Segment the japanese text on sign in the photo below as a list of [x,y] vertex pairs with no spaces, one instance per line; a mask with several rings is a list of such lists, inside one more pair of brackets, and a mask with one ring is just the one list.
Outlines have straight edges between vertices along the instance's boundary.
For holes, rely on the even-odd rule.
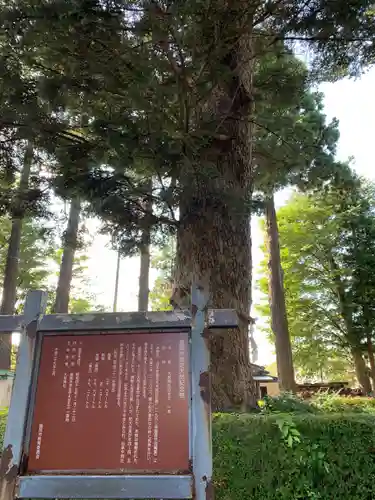
[[187,470],[189,465],[188,392],[188,333],[175,333],[99,334],[75,336],[45,336],[43,341],[32,430],[29,464],[29,472],[59,470],[148,471],[167,471]]

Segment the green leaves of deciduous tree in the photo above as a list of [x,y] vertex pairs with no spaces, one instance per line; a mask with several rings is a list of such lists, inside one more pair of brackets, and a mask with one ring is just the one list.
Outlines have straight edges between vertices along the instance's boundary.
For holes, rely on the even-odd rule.
[[[311,195],[294,195],[288,204],[278,211],[281,251],[289,324],[296,365],[310,373],[314,358],[317,371],[322,367],[327,372],[330,360],[332,367],[339,354],[343,358],[353,354],[353,350],[363,352],[368,334],[372,339],[374,332],[374,310],[372,306],[374,290],[371,269],[375,264],[373,249],[375,245],[375,222],[373,206],[373,188],[352,177],[352,181],[339,188],[332,186],[325,191]],[[262,290],[266,290],[265,278],[262,278],[259,284]],[[266,315],[267,305],[260,309],[261,314]],[[265,261],[262,265],[263,272],[267,271]]]

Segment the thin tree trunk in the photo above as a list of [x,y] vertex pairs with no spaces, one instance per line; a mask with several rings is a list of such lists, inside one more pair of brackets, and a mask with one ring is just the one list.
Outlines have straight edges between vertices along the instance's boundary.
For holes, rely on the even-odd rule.
[[[30,142],[26,148],[18,192],[12,208],[12,217],[11,232],[8,244],[8,249],[5,267],[1,308],[1,314],[6,315],[10,315],[14,314],[17,294],[17,284],[19,269],[19,262],[23,220],[25,215],[24,196],[28,189],[30,175],[33,156],[33,148]],[[0,335],[0,368],[6,370],[10,369],[12,344],[11,335],[8,334]]]
[[150,246],[145,244],[141,249],[140,262],[139,290],[138,303],[138,311],[148,311],[149,293],[149,281],[150,259]]
[[[149,293],[149,282],[150,260],[150,249],[151,237],[150,228],[146,221],[146,226],[143,230],[142,237],[142,243],[140,249],[140,268],[139,283],[138,306],[139,311],[148,311]],[[146,213],[146,219],[148,214],[152,214],[152,203],[150,197],[145,201],[144,205]],[[147,184],[145,188],[146,193],[150,195],[152,194],[152,179]]]
[[272,329],[274,334],[275,340],[278,375],[281,389],[285,391],[290,391],[294,392],[296,388],[291,343],[289,333],[284,289],[280,253],[279,236],[276,213],[273,195],[266,201],[266,225],[267,243],[269,255],[269,300],[270,304]]
[[[367,296],[361,301],[362,314],[365,322],[363,334],[367,343],[367,349],[370,366],[370,375],[368,372],[363,356],[363,354],[359,348],[354,357],[358,382],[359,382],[366,394],[371,394],[371,387],[370,376],[372,381],[372,388],[375,389],[375,366],[373,349],[369,323],[369,317],[370,317],[368,305],[366,300]],[[357,229],[355,224],[351,224],[351,225],[355,256],[357,263],[360,259],[360,251],[358,241],[358,236]],[[359,283],[361,284],[365,282],[363,275],[363,270],[361,264],[359,267]],[[353,334],[351,330],[350,339],[351,337],[353,343],[361,342],[358,338],[358,332]],[[350,326],[352,330],[352,320]]]
[[360,349],[352,348],[352,354],[355,367],[356,375],[358,382],[365,394],[371,393],[371,386],[369,377],[367,371],[366,365],[363,358],[362,353]]
[[121,255],[120,251],[118,251],[117,260],[116,270],[115,287],[114,293],[113,308],[113,312],[117,312],[118,293],[119,289],[119,279],[120,271]]
[[374,393],[375,391],[375,363],[373,347],[372,340],[370,335],[368,335],[367,340],[367,348],[370,366],[370,371],[372,382],[372,387]]
[[362,350],[358,345],[359,342],[358,335],[353,328],[353,307],[346,294],[344,285],[340,277],[339,269],[332,255],[329,256],[331,269],[333,273],[333,277],[336,284],[336,292],[339,300],[342,319],[343,319],[346,329],[346,337],[348,342],[351,346],[351,351],[356,373],[356,377],[358,382],[365,394],[371,393],[371,385],[365,362],[363,358]]
[[81,208],[80,201],[78,198],[74,198],[71,202],[68,224],[64,239],[64,246],[56,295],[55,303],[53,309],[53,313],[67,313],[68,311],[71,285],[72,280],[74,259],[78,238],[79,220]]

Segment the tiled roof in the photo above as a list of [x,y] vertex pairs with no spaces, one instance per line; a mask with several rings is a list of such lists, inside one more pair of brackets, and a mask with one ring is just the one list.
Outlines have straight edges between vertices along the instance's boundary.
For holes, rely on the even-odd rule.
[[251,363],[252,370],[254,379],[256,380],[263,381],[273,381],[277,382],[279,378],[273,376],[262,366]]

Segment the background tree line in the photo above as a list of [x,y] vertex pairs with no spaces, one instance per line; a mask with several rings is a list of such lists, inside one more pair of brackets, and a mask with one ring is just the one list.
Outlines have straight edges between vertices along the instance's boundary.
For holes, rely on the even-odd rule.
[[[306,375],[316,379],[340,376],[344,379],[349,376],[351,365],[355,368],[357,380],[367,393],[371,392],[370,377],[374,385],[374,356],[373,351],[374,321],[374,289],[373,276],[375,235],[374,186],[366,181],[357,178],[353,176],[345,188],[330,187],[314,194],[294,194],[287,205],[278,210],[277,215],[280,238],[281,262],[289,331],[292,341],[294,363],[301,375]],[[268,267],[266,259],[262,264],[259,286],[263,293],[268,293]],[[269,305],[265,303],[257,309],[264,319],[269,319]]]

